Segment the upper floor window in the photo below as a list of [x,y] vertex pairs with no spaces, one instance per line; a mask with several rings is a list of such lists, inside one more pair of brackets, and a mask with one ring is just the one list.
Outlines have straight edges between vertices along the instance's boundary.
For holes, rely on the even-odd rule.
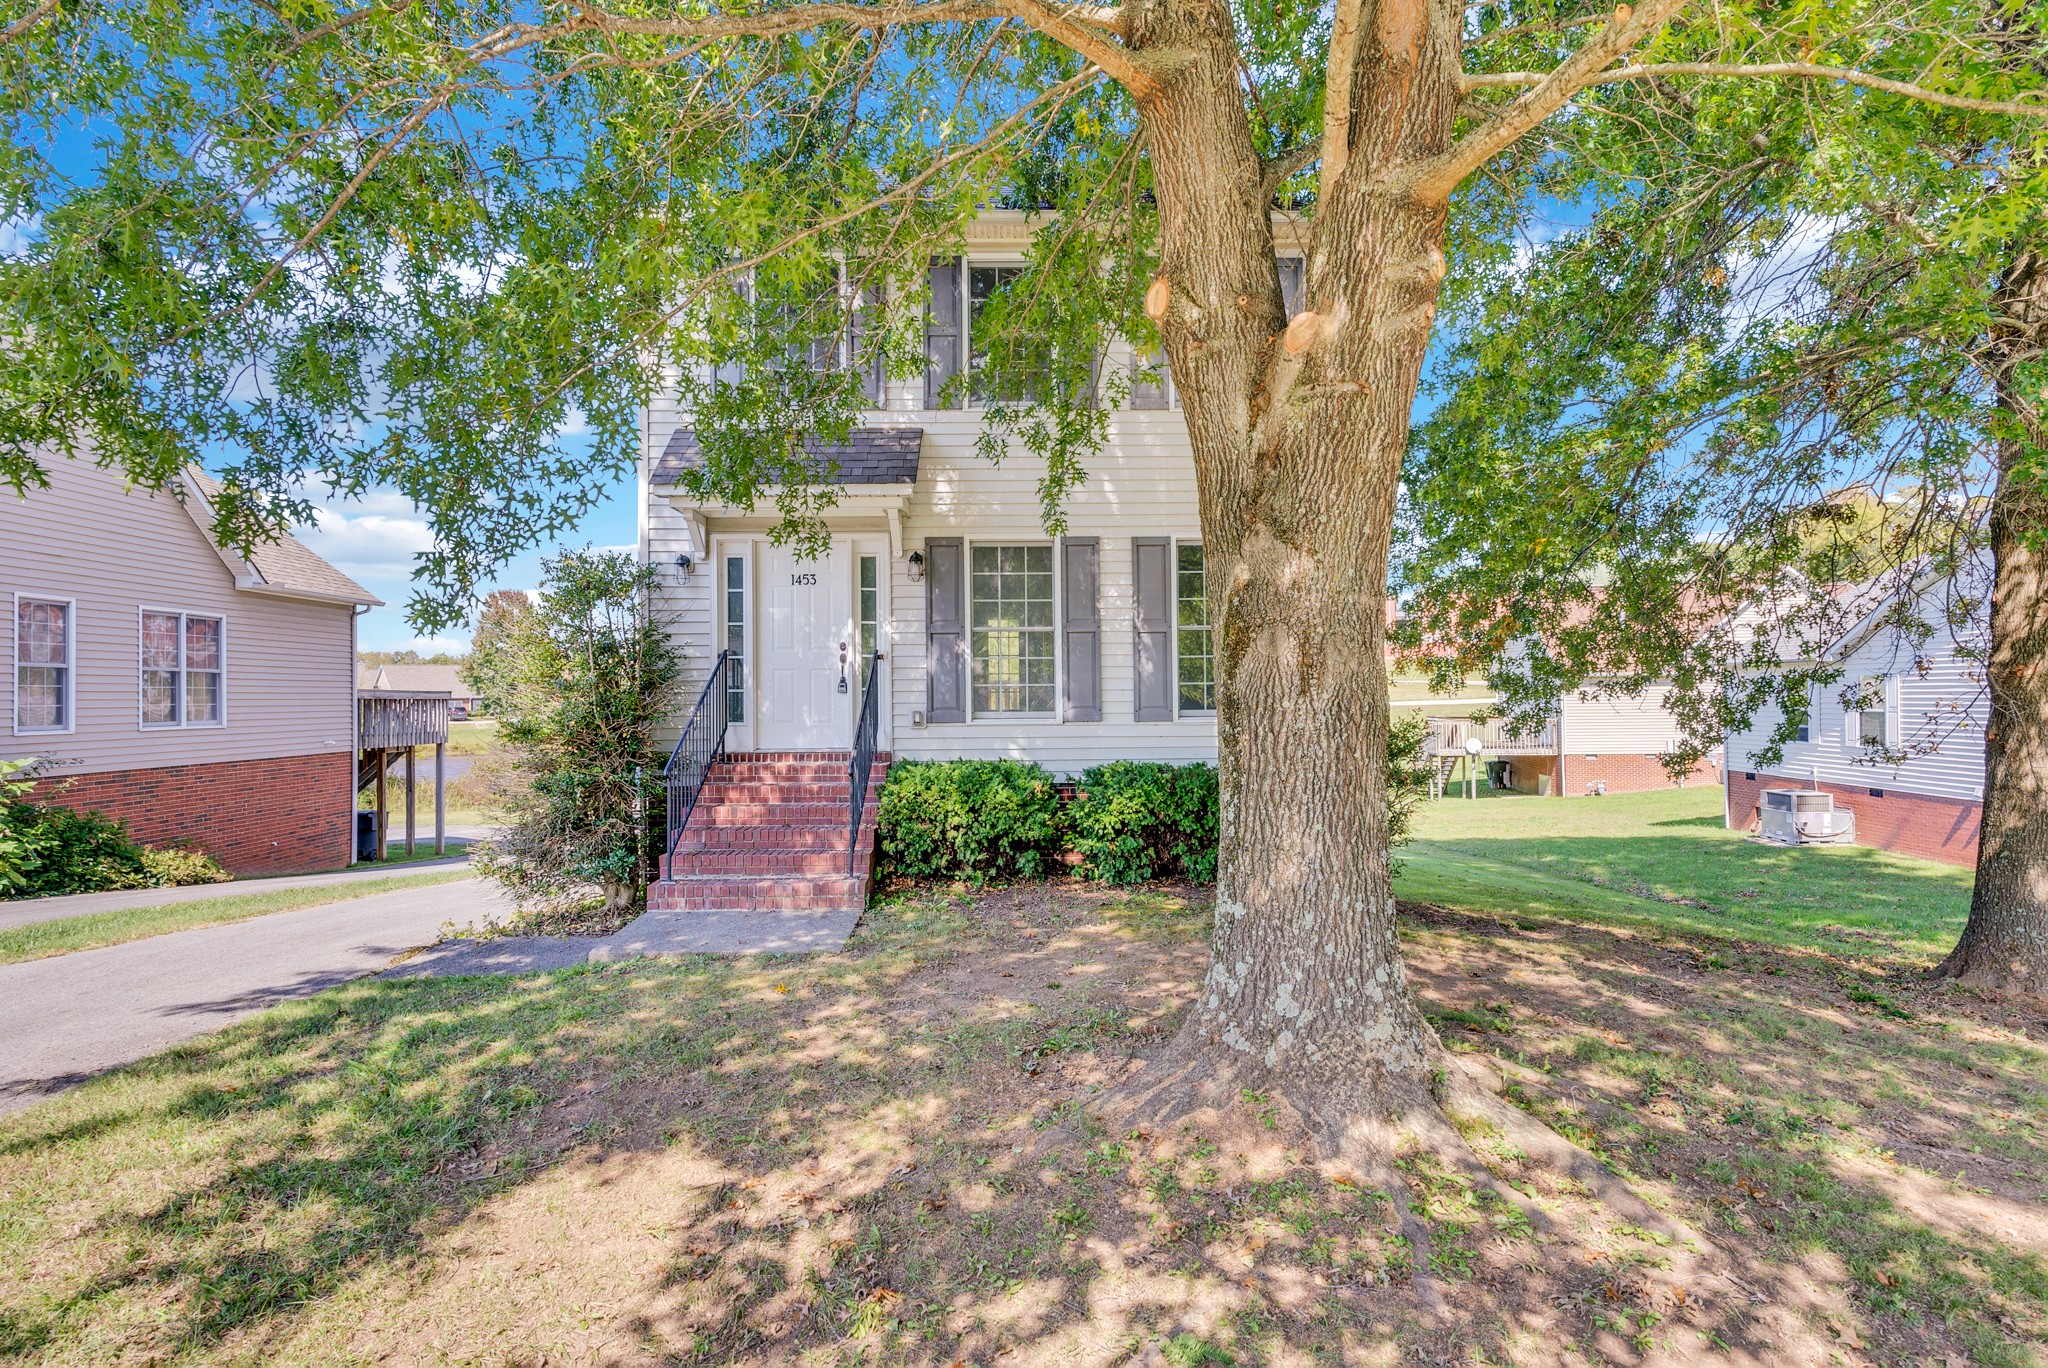
[[74,669],[74,606],[71,601],[17,597],[15,629],[15,704],[14,727],[16,732],[67,732],[73,729]]
[[972,709],[975,716],[1053,713],[1055,701],[1055,651],[1053,546],[1041,545],[974,545],[970,553],[969,610]]
[[219,725],[224,719],[224,621],[219,617],[144,609],[141,615],[141,724],[146,727]]
[[1198,543],[1180,543],[1176,548],[1176,648],[1179,713],[1213,712],[1216,706],[1212,635],[1208,621],[1203,546]]

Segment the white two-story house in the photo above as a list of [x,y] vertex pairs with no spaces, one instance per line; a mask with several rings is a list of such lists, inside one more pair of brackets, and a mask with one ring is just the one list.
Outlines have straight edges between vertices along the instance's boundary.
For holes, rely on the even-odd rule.
[[[1066,501],[1066,535],[1051,538],[1042,527],[1037,462],[1020,450],[998,465],[975,453],[984,414],[970,395],[953,396],[946,379],[970,370],[977,303],[1024,260],[1032,229],[1024,214],[993,212],[973,224],[961,254],[932,260],[925,377],[869,379],[873,408],[845,445],[813,453],[837,465],[838,504],[827,512],[830,552],[808,560],[769,539],[776,511],[698,505],[676,481],[702,457],[688,419],[671,400],[648,408],[640,464],[640,556],[662,576],[656,610],[676,625],[693,701],[723,652],[723,751],[729,756],[782,756],[780,775],[817,756],[804,779],[844,774],[876,651],[875,748],[895,758],[1009,757],[1036,762],[1061,777],[1119,757],[1181,762],[1216,757],[1215,691],[1196,486],[1189,438],[1169,380],[1134,384],[1128,402],[1110,417],[1106,447],[1087,463],[1088,480]],[[1283,287],[1297,293],[1300,261],[1282,255]],[[1114,347],[1103,365],[1133,366],[1128,348]]]

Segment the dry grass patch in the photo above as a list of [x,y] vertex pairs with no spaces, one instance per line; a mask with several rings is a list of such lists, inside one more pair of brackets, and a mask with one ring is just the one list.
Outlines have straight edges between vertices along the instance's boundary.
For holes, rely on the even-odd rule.
[[[1206,891],[1051,884],[985,893],[917,891],[872,914],[845,954],[811,959],[620,965],[525,978],[363,983],[280,1009],[0,1123],[0,1355],[46,1363],[1029,1363],[1782,1362],[2024,1362],[2048,1332],[2048,1027],[1955,993],[1932,993],[1823,956],[1715,951],[1549,919],[1521,925],[1416,908],[1405,933],[1419,984],[1448,1043],[1482,1057],[1509,1096],[1582,1144],[1713,1244],[1687,1251],[1625,1226],[1479,1122],[1467,1134],[1516,1201],[1413,1153],[1401,1171],[1432,1235],[1432,1268],[1415,1269],[1388,1198],[1319,1171],[1282,1104],[1250,1093],[1212,1124],[1161,1135],[1107,1129],[1092,1102],[1166,1040],[1205,966]],[[1417,1278],[1441,1290],[1443,1316],[1422,1309]]]

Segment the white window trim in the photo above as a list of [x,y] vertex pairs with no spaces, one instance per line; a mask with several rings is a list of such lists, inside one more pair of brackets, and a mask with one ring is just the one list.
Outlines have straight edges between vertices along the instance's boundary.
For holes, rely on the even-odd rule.
[[[1207,709],[1186,709],[1181,706],[1180,679],[1180,641],[1181,625],[1179,621],[1179,550],[1184,546],[1203,546],[1200,537],[1188,538],[1174,537],[1170,539],[1173,628],[1174,673],[1173,682],[1174,716],[1176,721],[1215,719],[1219,711],[1213,706]],[[1209,625],[1212,684],[1215,679],[1215,646],[1214,623]],[[1206,595],[1208,568],[1204,551],[1204,590]]]
[[[971,256],[963,253],[957,264],[957,286],[960,303],[960,365],[958,373],[963,384],[962,397],[963,411],[979,411],[992,406],[974,393],[972,329],[973,325],[972,270],[977,267],[998,268],[1012,267],[1022,269],[1029,267],[1029,259],[1021,253],[1001,253],[985,256]],[[1027,543],[1006,541],[992,544],[1021,545]],[[1035,714],[1018,714],[1013,716],[1035,716]]]
[[[1887,750],[1895,748],[1898,740],[1897,707],[1897,676],[1890,673],[1858,672],[1856,688],[1857,707],[1844,709],[1843,742],[1846,750],[1859,755],[1870,749],[1863,739],[1863,714],[1868,711],[1882,711],[1885,722],[1885,737],[1883,748]],[[1880,681],[1881,697],[1879,709],[1862,708],[1862,681],[1874,678]]]
[[[75,733],[77,725],[76,707],[78,666],[76,597],[17,590],[13,595],[10,620],[11,719],[14,735],[37,736],[65,735]],[[65,605],[65,687],[64,710],[66,725],[62,727],[24,727],[20,720],[20,606],[24,602]]]
[[[227,613],[216,611],[199,611],[140,604],[136,612],[137,650],[134,679],[137,686],[137,722],[139,730],[151,732],[179,730],[215,730],[225,728],[228,722],[228,688],[229,622]],[[149,722],[144,720],[142,687],[143,659],[143,619],[148,613],[179,618],[178,636],[179,664],[177,668],[179,720],[175,722]],[[220,625],[220,704],[218,721],[190,722],[186,696],[186,682],[190,671],[185,667],[186,621],[191,617],[217,621]]]
[[740,691],[746,712],[744,720],[728,723],[730,729],[740,734],[740,749],[753,750],[753,738],[759,710],[754,666],[758,659],[755,636],[759,623],[760,607],[755,591],[755,538],[743,535],[719,537],[714,544],[712,580],[715,599],[713,660],[725,648],[731,634],[725,577],[728,559],[737,559],[741,564],[742,583],[740,589],[744,615],[741,625],[740,659],[743,672]]
[[[963,538],[963,597],[965,612],[963,631],[967,667],[966,702],[967,723],[992,726],[1011,725],[1021,722],[1064,724],[1060,702],[1060,691],[1064,659],[1063,633],[1058,625],[1063,621],[1064,589],[1059,562],[1059,544],[1055,539],[1019,537],[993,537],[985,539]],[[1053,640],[1053,706],[1046,712],[1002,712],[978,713],[974,705],[973,594],[972,553],[976,546],[1002,547],[1025,546],[1046,546],[1053,550],[1052,636]]]

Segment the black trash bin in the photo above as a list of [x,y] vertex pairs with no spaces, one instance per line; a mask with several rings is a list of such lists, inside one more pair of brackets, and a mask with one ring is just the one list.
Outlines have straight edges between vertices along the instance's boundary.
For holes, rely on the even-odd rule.
[[380,855],[380,848],[377,811],[372,810],[359,810],[356,814],[355,857],[358,862],[376,860]]

